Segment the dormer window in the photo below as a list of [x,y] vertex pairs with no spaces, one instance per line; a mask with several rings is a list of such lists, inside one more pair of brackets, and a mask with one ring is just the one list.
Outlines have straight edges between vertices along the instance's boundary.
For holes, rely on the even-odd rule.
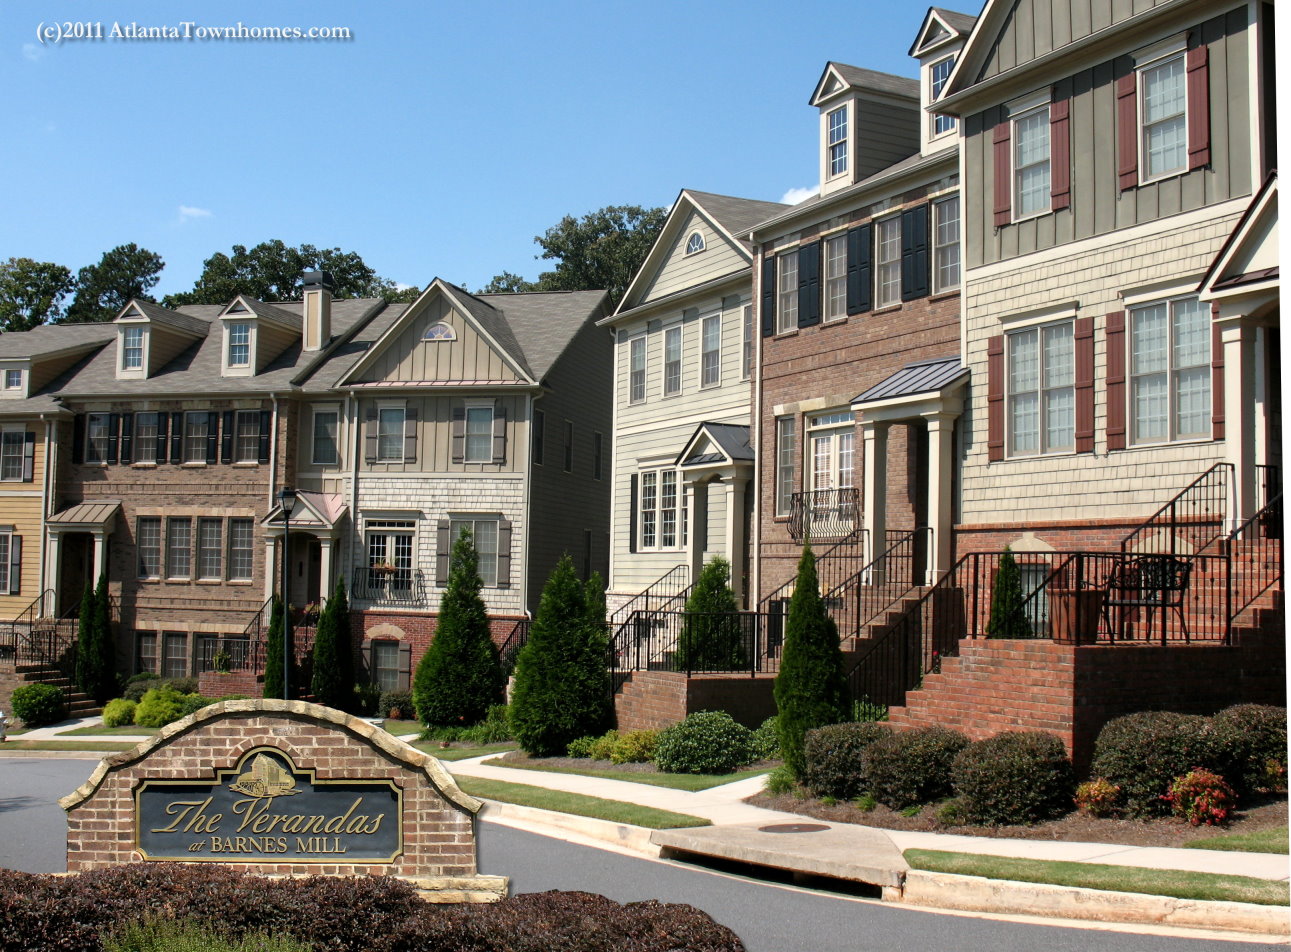
[[228,367],[247,367],[250,363],[250,324],[236,323],[228,325]]
[[846,173],[848,167],[847,156],[848,118],[846,105],[827,113],[827,143],[829,176],[832,177]]
[[441,321],[430,326],[424,334],[422,339],[429,342],[452,341],[456,340],[456,335],[452,327],[445,322]]
[[5,390],[20,390],[23,386],[23,371],[20,369],[7,369],[5,372]]
[[[952,72],[956,59],[952,56],[934,63],[930,68],[930,102],[935,103],[939,98]],[[931,135],[936,137],[954,130],[956,126],[956,120],[954,116],[935,114],[931,118],[932,126]]]
[[121,366],[123,370],[137,370],[143,368],[143,347],[144,329],[140,327],[128,327],[123,330],[122,341],[122,361]]
[[686,255],[696,254],[705,250],[705,244],[704,239],[701,233],[697,231],[691,234],[688,238],[685,251]]

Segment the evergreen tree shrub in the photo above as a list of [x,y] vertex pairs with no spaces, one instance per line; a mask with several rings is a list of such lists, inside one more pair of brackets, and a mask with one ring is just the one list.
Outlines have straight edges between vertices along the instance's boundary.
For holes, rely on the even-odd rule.
[[92,695],[97,704],[103,704],[114,694],[117,687],[115,641],[111,626],[111,614],[106,573],[100,576],[94,592],[92,621],[94,634],[93,647],[96,656],[94,666],[97,676]]
[[449,579],[442,599],[433,641],[418,663],[413,684],[412,697],[417,716],[426,726],[473,725],[483,720],[490,706],[501,702],[504,684],[496,647],[492,641],[486,608],[480,594],[482,583],[478,570],[478,557],[470,532],[464,528],[453,546]]
[[78,616],[77,639],[77,648],[74,671],[74,680],[77,687],[91,697],[98,682],[98,675],[96,670],[99,654],[95,645],[94,618],[95,603],[93,589],[87,581],[83,592]]
[[612,712],[607,664],[607,630],[588,607],[587,586],[579,581],[570,558],[563,555],[545,585],[528,642],[518,657],[510,713],[513,735],[523,749],[534,757],[563,754],[570,742],[587,735],[598,735],[606,729]]
[[988,638],[1009,639],[1027,638],[1032,635],[1023,607],[1024,599],[1021,574],[1010,548],[1006,546],[999,560],[993,588],[987,631]]
[[344,711],[350,711],[354,704],[354,677],[348,604],[343,580],[338,579],[335,591],[324,607],[318,621],[314,643],[311,687],[317,703]]
[[1201,716],[1162,711],[1147,711],[1123,716],[1109,721],[1101,730],[1095,744],[1090,773],[1120,787],[1129,813],[1136,816],[1159,816],[1169,813],[1169,805],[1162,799],[1175,779],[1196,768],[1215,768],[1223,761],[1209,719]]
[[735,595],[729,586],[730,566],[726,559],[718,557],[704,566],[684,607],[684,617],[673,660],[674,671],[727,671],[748,669],[749,660],[743,642],[742,627]]
[[283,604],[280,595],[275,594],[270,606],[270,622],[266,636],[264,665],[263,698],[283,699],[284,690],[284,655]]
[[1212,728],[1219,751],[1220,772],[1240,796],[1246,796],[1260,789],[1279,789],[1285,786],[1287,773],[1287,712],[1285,707],[1256,704],[1238,704],[1220,711],[1211,720]]
[[845,720],[847,711],[847,690],[837,627],[827,612],[820,595],[814,555],[808,542],[804,547],[798,568],[797,580],[788,613],[781,667],[774,684],[774,695],[778,710],[777,727],[782,758],[795,777],[801,777],[804,769],[804,738],[808,730]]

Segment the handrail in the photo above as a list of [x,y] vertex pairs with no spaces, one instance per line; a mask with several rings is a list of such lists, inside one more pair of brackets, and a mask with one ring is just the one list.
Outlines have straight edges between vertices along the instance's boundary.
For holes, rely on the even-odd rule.
[[[828,571],[827,567],[856,557],[850,553],[841,552],[844,549],[859,549],[864,552],[864,541],[868,536],[868,530],[861,529],[853,536],[840,540],[821,552],[816,557],[818,577],[822,577]],[[796,585],[797,577],[796,573],[775,590],[761,599],[758,604],[759,612],[770,612],[770,605],[776,600],[785,597],[786,590],[790,589]]]
[[[1199,544],[1192,544],[1193,552],[1199,552],[1221,536],[1228,502],[1228,488],[1234,468],[1232,463],[1222,462],[1213,465],[1189,484],[1125,537],[1119,546],[1122,553],[1132,551],[1134,542],[1140,535],[1158,527],[1169,529],[1170,554],[1177,554],[1178,531],[1182,526],[1215,524],[1220,529]],[[1193,506],[1193,514],[1185,513],[1181,519],[1178,510],[1185,502]],[[1201,497],[1195,502],[1190,498],[1194,495]],[[1217,482],[1217,486],[1210,486],[1212,478]]]
[[636,603],[643,602],[643,607],[648,607],[648,599],[660,596],[656,590],[665,586],[670,580],[675,584],[674,574],[680,578],[689,578],[689,566],[684,563],[679,563],[670,569],[626,603],[615,610],[611,615],[609,621],[610,626],[614,627],[621,624],[628,619],[633,611],[637,610]]
[[498,654],[505,678],[509,677],[515,666],[520,652],[527,643],[530,631],[531,619],[527,618],[519,618],[498,649]]
[[[1263,594],[1284,578],[1284,553],[1282,525],[1283,509],[1281,491],[1264,506],[1234,530],[1225,541],[1224,549],[1230,565],[1230,602],[1227,613],[1230,628],[1239,616]],[[1235,543],[1249,542],[1248,551],[1235,558],[1233,550]],[[1257,566],[1271,562],[1275,558],[1276,562],[1272,573],[1260,573],[1254,570]]]
[[[929,541],[924,553],[931,552],[932,528],[923,525],[904,533],[881,554],[873,559],[856,573],[829,591],[825,596],[827,601],[843,601],[845,591],[854,584],[856,592],[856,622],[844,637],[855,637],[872,621],[906,598],[920,587],[914,576],[917,538],[925,533]],[[895,594],[873,599],[868,608],[864,605],[864,595],[867,588],[874,592],[879,586],[889,587],[897,573],[891,570],[899,554],[908,550],[910,579],[908,583],[896,582]]]

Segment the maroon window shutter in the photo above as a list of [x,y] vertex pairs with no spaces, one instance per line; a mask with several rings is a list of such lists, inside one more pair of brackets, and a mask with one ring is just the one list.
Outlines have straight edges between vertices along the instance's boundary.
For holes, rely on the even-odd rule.
[[1189,170],[1198,169],[1210,165],[1210,131],[1208,77],[1208,48],[1204,43],[1187,51],[1186,62],[1186,89],[1187,97]]
[[994,151],[994,224],[997,228],[1009,224],[1011,217],[1011,155],[1010,122],[1006,118],[995,126],[993,137]]
[[[1225,439],[1224,389],[1225,382],[1224,361],[1224,350],[1220,327],[1216,324],[1212,324],[1211,390],[1212,396],[1212,438],[1216,440]],[[1212,303],[1212,319],[1218,316],[1219,303]]]
[[1117,114],[1118,161],[1119,187],[1122,191],[1138,186],[1138,171],[1137,166],[1139,133],[1137,107],[1137,73],[1132,71],[1116,80]]
[[1005,378],[1004,359],[1004,335],[995,335],[988,340],[988,372],[987,391],[988,413],[988,461],[998,461],[1004,459],[1004,382]]
[[1069,123],[1070,99],[1055,99],[1050,104],[1051,193],[1051,209],[1055,211],[1070,207],[1070,146]]
[[1107,445],[1109,450],[1126,448],[1126,373],[1125,311],[1108,313],[1106,320],[1107,361]]
[[1092,317],[1076,319],[1074,326],[1075,389],[1075,449],[1077,453],[1094,452],[1094,330]]

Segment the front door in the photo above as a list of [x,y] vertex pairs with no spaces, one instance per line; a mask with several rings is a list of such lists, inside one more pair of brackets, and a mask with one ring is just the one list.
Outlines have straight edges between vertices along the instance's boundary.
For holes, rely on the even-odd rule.
[[75,610],[80,604],[87,584],[92,584],[93,558],[93,537],[87,533],[63,533],[60,542],[60,563],[58,593],[58,611],[60,615]]

